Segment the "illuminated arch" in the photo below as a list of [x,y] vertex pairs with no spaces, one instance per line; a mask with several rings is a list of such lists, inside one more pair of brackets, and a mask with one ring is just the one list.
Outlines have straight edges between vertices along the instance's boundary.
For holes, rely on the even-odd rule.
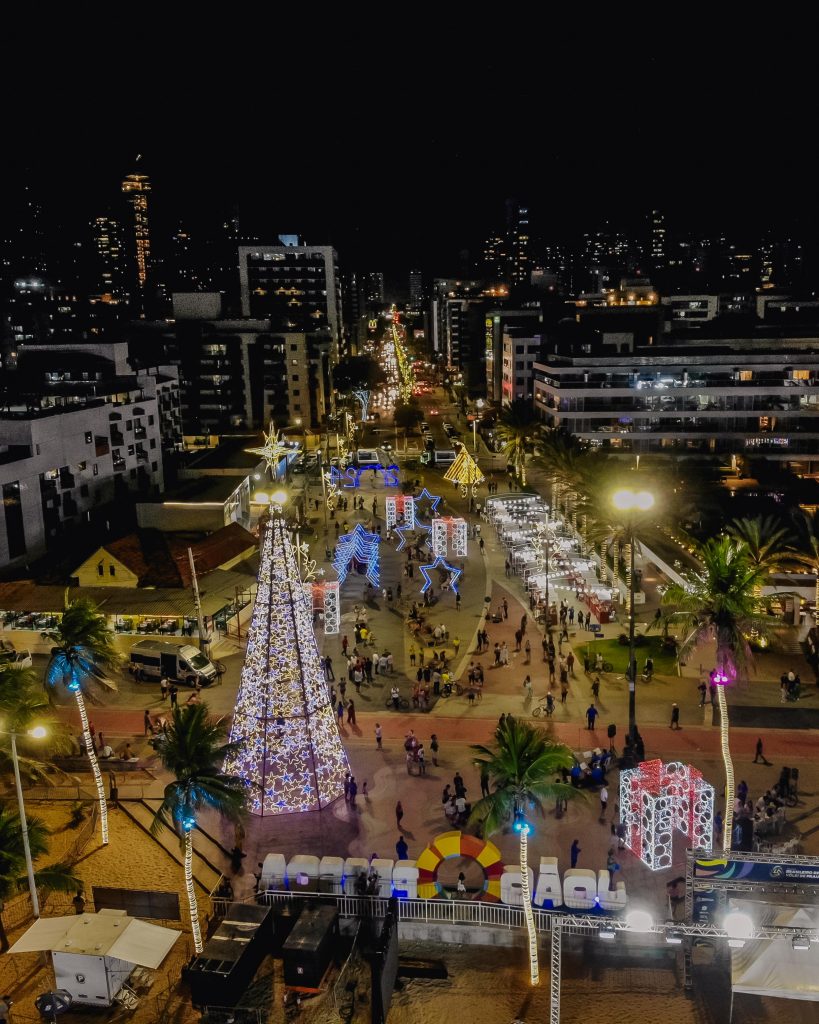
[[437,836],[422,852],[415,862],[419,871],[418,882],[418,898],[429,899],[439,896],[442,890],[437,880],[438,870],[442,861],[456,857],[467,857],[476,861],[483,868],[484,878],[483,893],[486,900],[493,902],[500,902],[500,879],[504,869],[501,853],[493,843],[459,831],[450,831]]

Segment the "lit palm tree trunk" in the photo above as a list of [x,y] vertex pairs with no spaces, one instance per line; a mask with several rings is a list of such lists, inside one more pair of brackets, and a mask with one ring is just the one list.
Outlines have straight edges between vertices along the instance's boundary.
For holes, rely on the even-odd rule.
[[107,844],[109,840],[107,805],[102,777],[90,732],[88,719],[83,696],[81,691],[77,690],[75,696],[77,701],[86,748],[97,791],[100,809],[101,836],[103,845]]
[[533,986],[539,984],[539,970],[537,938],[528,873],[528,828],[523,828],[520,833],[520,863],[523,906],[527,928],[529,944],[530,972],[530,981]]
[[724,684],[717,686],[720,715],[721,747],[725,773],[725,808],[723,842],[723,852],[730,852],[731,846],[735,793],[735,784],[734,773],[729,744],[729,727]]
[[617,541],[612,548],[613,556],[612,579],[612,588],[616,593],[617,600],[619,601],[620,558],[620,545]]
[[631,606],[633,591],[631,567],[632,562],[631,555],[631,543],[625,545],[624,550],[624,554],[626,567],[626,588],[627,592],[626,599],[626,606],[630,614]]
[[192,856],[193,852],[191,828],[185,826],[184,849],[184,870],[186,890],[189,906],[194,947],[196,954],[202,953],[203,947],[198,912],[198,908],[192,872]]

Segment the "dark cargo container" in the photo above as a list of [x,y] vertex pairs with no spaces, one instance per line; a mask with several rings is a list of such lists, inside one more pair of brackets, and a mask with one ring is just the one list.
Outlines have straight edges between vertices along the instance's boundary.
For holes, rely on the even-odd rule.
[[269,907],[252,904],[232,903],[220,925],[205,945],[203,952],[183,971],[183,978],[191,985],[191,1003],[198,1008],[207,1005],[234,1006],[239,1003],[265,955],[272,951],[272,912]]
[[308,992],[317,992],[336,949],[339,931],[337,907],[320,905],[304,908],[282,948],[285,984],[288,988]]

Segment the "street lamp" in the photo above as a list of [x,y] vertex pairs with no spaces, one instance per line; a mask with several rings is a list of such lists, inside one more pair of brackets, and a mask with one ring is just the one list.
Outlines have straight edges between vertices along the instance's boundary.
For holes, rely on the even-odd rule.
[[635,705],[636,695],[636,670],[634,637],[635,619],[634,599],[635,595],[635,564],[634,519],[636,514],[650,510],[654,504],[654,497],[649,491],[636,491],[626,488],[616,490],[612,496],[612,503],[617,510],[626,513],[625,524],[628,536],[629,552],[629,661],[627,673],[629,689],[629,735],[633,740],[636,729],[636,709]]
[[[28,828],[25,810],[16,741],[19,733],[9,730],[6,735],[10,736],[12,760],[14,771],[22,838],[33,914],[36,919],[40,916],[40,910],[36,887],[28,833]],[[48,734],[44,726],[35,726],[24,734],[34,739],[43,739]]]

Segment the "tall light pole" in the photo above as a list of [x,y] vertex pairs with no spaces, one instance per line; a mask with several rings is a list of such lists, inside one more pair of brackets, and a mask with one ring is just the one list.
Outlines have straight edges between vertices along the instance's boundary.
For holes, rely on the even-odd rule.
[[629,737],[633,739],[636,731],[636,670],[634,637],[635,623],[635,549],[634,536],[635,516],[652,508],[654,504],[654,496],[649,492],[624,488],[616,491],[612,497],[612,503],[617,510],[626,513],[625,523],[628,537],[629,549],[629,660],[627,672],[629,691]]
[[[16,741],[19,734],[13,731],[8,731],[11,741],[11,749],[23,845],[28,881],[33,913],[35,918],[40,917],[40,910],[34,875],[33,865],[29,841],[27,820],[25,810]],[[26,735],[36,739],[43,739],[46,735],[46,728],[39,726],[28,731]]]

